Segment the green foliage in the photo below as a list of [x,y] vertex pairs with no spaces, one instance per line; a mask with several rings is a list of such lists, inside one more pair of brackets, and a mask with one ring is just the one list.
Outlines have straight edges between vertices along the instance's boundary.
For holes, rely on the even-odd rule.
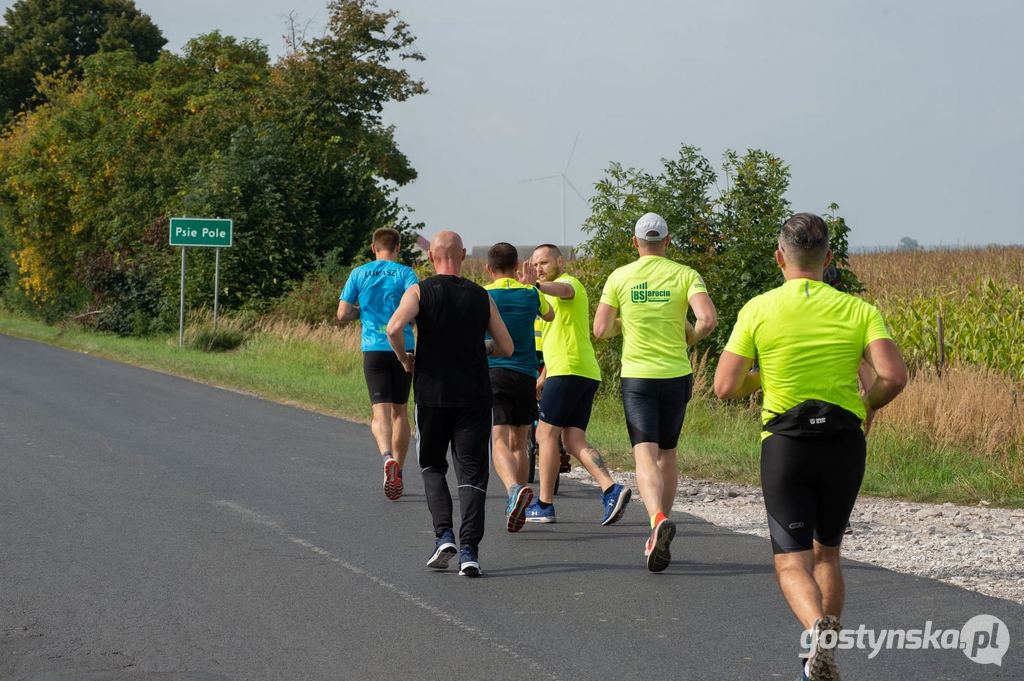
[[36,89],[35,78],[37,73],[52,74],[65,69],[80,76],[80,58],[99,52],[126,50],[133,52],[137,59],[146,62],[155,61],[166,40],[147,15],[139,11],[131,0],[18,0],[4,12],[4,25],[0,26],[0,122],[7,120],[19,110],[29,109],[45,99]]
[[[762,150],[749,150],[742,155],[728,150],[724,157],[721,179],[726,181],[726,190],[718,191],[719,176],[709,161],[693,146],[683,145],[675,159],[663,159],[659,175],[613,163],[606,169],[606,177],[596,184],[590,215],[583,228],[591,235],[583,250],[589,259],[576,265],[577,272],[588,287],[592,307],[596,307],[603,282],[611,271],[637,257],[631,242],[635,220],[648,210],[662,215],[669,224],[672,237],[667,256],[695,268],[704,278],[720,315],[718,327],[713,334],[695,349],[699,354],[709,351],[716,357],[724,347],[739,309],[751,298],[782,283],[782,277],[774,259],[779,229],[792,210],[785,196],[790,178],[789,167],[779,158]],[[824,217],[830,226],[833,255],[842,277],[842,289],[855,292],[861,288],[855,276],[848,268],[848,224],[836,213],[838,206],[832,203]],[[615,339],[598,345],[598,355],[606,378],[617,376],[621,341]]]
[[[372,1],[342,0],[330,4],[327,33],[273,65],[262,43],[210,33],[191,40],[180,55],[165,52],[153,63],[141,62],[131,51],[103,52],[81,59],[81,80],[67,73],[46,78],[39,84],[46,103],[19,119],[0,139],[0,225],[14,253],[16,292],[21,308],[51,318],[92,310],[100,328],[123,334],[146,334],[176,326],[180,254],[167,246],[169,216],[228,217],[234,219],[234,246],[221,252],[220,302],[227,309],[264,309],[322,263],[327,255],[345,265],[360,255],[375,228],[393,225],[408,233],[413,227],[394,198],[396,187],[416,176],[380,115],[385,104],[424,92],[423,85],[399,67],[403,59],[422,59],[412,48],[414,37],[393,12],[377,12]],[[188,307],[212,306],[214,253],[206,248],[188,251]]]
[[270,318],[304,322],[315,325],[335,319],[341,289],[352,268],[340,265],[334,254],[329,254],[321,262],[318,268],[305,276],[302,280],[291,284],[288,292],[275,303],[270,313]]

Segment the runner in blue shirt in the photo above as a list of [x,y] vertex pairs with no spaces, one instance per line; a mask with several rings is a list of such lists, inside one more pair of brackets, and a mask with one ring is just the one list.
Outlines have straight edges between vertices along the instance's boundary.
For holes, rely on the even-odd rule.
[[[402,470],[410,439],[407,405],[411,384],[411,376],[398,361],[389,343],[386,332],[387,323],[397,308],[405,291],[418,281],[413,269],[397,262],[400,248],[400,234],[394,229],[382,228],[374,231],[372,247],[376,260],[353,269],[341,293],[337,316],[339,321],[361,320],[362,330],[361,346],[364,362],[364,374],[372,408],[371,429],[383,459],[384,477],[383,487],[386,497],[393,501],[401,497],[403,491]],[[406,350],[411,352],[415,345],[411,324],[404,329]]]

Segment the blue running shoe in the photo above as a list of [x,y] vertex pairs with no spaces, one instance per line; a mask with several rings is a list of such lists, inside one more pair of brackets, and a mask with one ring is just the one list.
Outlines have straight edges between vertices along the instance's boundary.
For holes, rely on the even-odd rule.
[[481,571],[478,558],[478,553],[476,547],[469,546],[465,546],[461,549],[460,556],[460,570],[459,574],[463,576],[473,577],[477,577],[481,575]]
[[627,505],[631,498],[631,489],[620,484],[614,484],[608,492],[603,495],[604,516],[601,524],[606,526],[617,522],[622,516]]
[[535,523],[552,523],[556,522],[556,516],[553,504],[543,509],[536,500],[526,508],[526,522]]
[[442,570],[447,569],[450,560],[457,552],[453,530],[446,530],[437,538],[434,552],[427,563],[427,567]]
[[533,500],[534,494],[532,489],[526,486],[517,484],[511,490],[509,496],[506,510],[507,526],[507,531],[511,533],[517,532],[523,528],[526,519],[525,514],[526,510]]

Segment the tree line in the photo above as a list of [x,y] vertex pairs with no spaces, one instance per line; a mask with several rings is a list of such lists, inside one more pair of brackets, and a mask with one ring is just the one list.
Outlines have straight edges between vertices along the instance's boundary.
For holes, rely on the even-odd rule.
[[[402,66],[422,59],[410,29],[393,11],[380,11],[372,0],[331,1],[324,35],[294,44],[286,56],[272,63],[265,45],[212,32],[191,39],[179,55],[162,49],[163,35],[129,0],[19,0],[7,11],[0,39],[0,83],[24,83],[25,72],[33,73],[32,89],[5,89],[4,129],[0,141],[0,244],[5,258],[0,270],[6,304],[51,320],[92,310],[99,328],[125,334],[147,334],[175,326],[179,255],[167,245],[169,216],[233,217],[235,224],[234,246],[222,252],[222,300],[227,308],[266,305],[324,260],[348,262],[366,247],[368,236],[379,226],[414,228],[393,194],[417,175],[380,116],[384,106],[426,91]],[[192,305],[212,299],[212,252],[192,251],[188,297]],[[42,44],[75,50],[58,58],[37,48]]]
[[[411,235],[416,228],[394,196],[395,188],[415,179],[416,171],[395,143],[394,130],[382,122],[381,108],[427,91],[402,66],[422,59],[409,26],[393,11],[381,11],[373,0],[330,1],[324,36],[310,40],[292,36],[290,52],[272,64],[265,45],[212,32],[191,39],[179,55],[160,48],[166,43],[158,28],[128,0],[19,0],[6,12],[0,32],[0,122],[0,284],[5,304],[49,320],[86,313],[99,328],[123,334],[148,334],[176,327],[180,258],[167,244],[169,216],[228,217],[235,219],[234,247],[223,251],[220,299],[225,308],[264,310],[290,291],[304,310],[304,299],[336,301],[337,277],[366,253],[367,237],[379,226],[393,226]],[[684,145],[656,173],[611,163],[594,188],[583,259],[576,266],[595,306],[606,274],[633,257],[629,241],[636,217],[650,210],[665,216],[674,234],[669,255],[696,268],[706,279],[723,320],[708,344],[719,351],[742,303],[782,281],[772,258],[779,226],[791,210],[786,197],[791,171],[782,159],[764,150],[727,151],[719,169],[694,146]],[[839,286],[856,292],[860,283],[846,267],[848,227],[834,204],[827,210]],[[213,258],[204,248],[190,251],[189,305],[210,304]],[[613,340],[601,353],[609,370],[618,352]],[[411,261],[414,238],[405,238],[405,258]]]

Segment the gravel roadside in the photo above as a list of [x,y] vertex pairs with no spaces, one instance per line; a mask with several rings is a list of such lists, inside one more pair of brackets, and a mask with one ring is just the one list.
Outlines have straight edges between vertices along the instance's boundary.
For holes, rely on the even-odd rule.
[[[920,503],[861,496],[851,517],[852,533],[844,538],[843,555],[848,558],[873,564],[898,572],[926,577],[985,594],[1024,604],[1024,509],[993,508],[985,505],[971,506]],[[762,495],[759,487],[681,478],[674,508],[725,528],[766,538],[768,534]],[[635,494],[634,503],[641,503],[633,473],[616,472],[617,480],[632,487]],[[567,476],[580,481],[591,481],[584,469],[576,467]]]

